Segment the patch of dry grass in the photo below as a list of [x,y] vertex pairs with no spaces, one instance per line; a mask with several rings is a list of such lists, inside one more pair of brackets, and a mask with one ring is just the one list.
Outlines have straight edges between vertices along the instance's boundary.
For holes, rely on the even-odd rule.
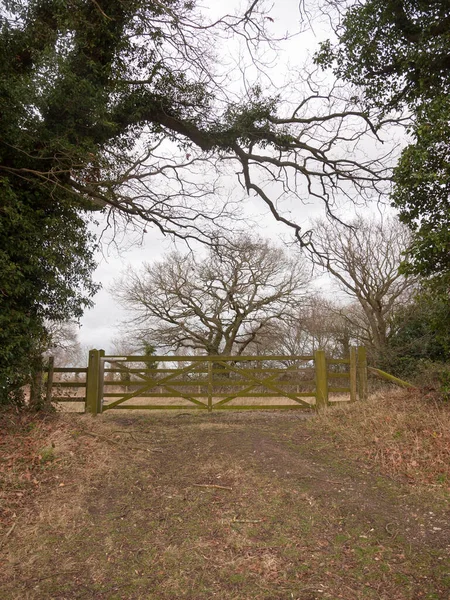
[[437,402],[425,397],[417,390],[410,391],[390,389],[373,393],[365,404],[360,402],[347,405],[336,405],[320,413],[308,426],[332,437],[339,449],[349,452],[355,457],[375,466],[384,474],[396,477],[406,477],[411,483],[440,485],[450,489],[450,405]]
[[[69,530],[82,509],[82,499],[89,490],[90,482],[100,476],[106,477],[114,464],[114,454],[115,446],[105,443],[105,439],[114,442],[114,436],[108,423],[103,423],[88,416],[48,414],[16,413],[10,411],[0,414],[0,549],[7,549],[9,539],[14,537],[16,545],[15,556],[6,559],[5,569],[21,560],[34,562],[33,556],[39,555],[39,548],[36,544],[32,556],[26,550],[30,539],[43,523],[49,523],[56,533],[62,529]],[[18,547],[25,549],[23,556]]]

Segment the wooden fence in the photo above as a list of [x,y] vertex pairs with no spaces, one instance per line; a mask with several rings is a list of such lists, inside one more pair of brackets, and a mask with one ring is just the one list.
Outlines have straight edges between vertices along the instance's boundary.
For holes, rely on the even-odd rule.
[[80,403],[85,411],[94,415],[110,410],[159,410],[163,409],[180,410],[218,410],[317,409],[339,401],[365,400],[367,396],[367,368],[366,351],[364,347],[352,347],[348,359],[329,359],[321,349],[310,356],[154,356],[109,356],[102,350],[90,350],[87,368],[54,368],[53,359],[49,361],[46,388],[47,402],[59,403]]

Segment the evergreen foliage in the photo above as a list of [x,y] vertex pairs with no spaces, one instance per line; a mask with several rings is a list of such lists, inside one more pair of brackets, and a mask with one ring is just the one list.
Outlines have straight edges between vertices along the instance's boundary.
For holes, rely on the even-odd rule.
[[415,376],[420,364],[425,365],[432,363],[447,363],[450,359],[450,307],[447,296],[444,290],[439,293],[434,289],[423,289],[412,302],[408,303],[397,311],[391,322],[391,333],[385,353],[382,358],[385,368],[394,373],[406,376]]

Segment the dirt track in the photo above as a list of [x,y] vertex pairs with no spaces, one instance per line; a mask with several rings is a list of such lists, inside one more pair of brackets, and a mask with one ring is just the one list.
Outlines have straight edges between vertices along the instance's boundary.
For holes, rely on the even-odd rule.
[[340,456],[327,439],[315,434],[304,414],[259,412],[252,414],[198,414],[138,416],[118,413],[90,419],[64,415],[64,426],[54,439],[57,459],[47,466],[47,491],[39,496],[37,506],[6,540],[6,580],[0,598],[21,599],[169,600],[181,598],[192,600],[293,600],[334,599],[415,600],[421,598],[443,600],[450,598],[450,535],[447,504],[430,496],[418,496],[407,485],[368,473],[356,463]]

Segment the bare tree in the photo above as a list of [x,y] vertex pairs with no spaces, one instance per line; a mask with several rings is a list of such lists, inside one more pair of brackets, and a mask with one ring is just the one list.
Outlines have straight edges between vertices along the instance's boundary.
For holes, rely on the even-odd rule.
[[288,348],[291,353],[308,354],[313,354],[316,349],[324,349],[329,356],[336,358],[342,355],[348,356],[348,332],[344,324],[337,314],[337,305],[332,301],[320,296],[316,296],[304,306],[300,307],[286,325],[282,343]]
[[75,366],[82,362],[82,349],[78,337],[78,327],[77,323],[69,321],[61,322],[51,321],[47,321],[46,326],[49,337],[49,343],[45,355],[55,357],[55,363],[58,367]]
[[276,321],[280,320],[289,308],[300,302],[304,296],[310,277],[301,260],[288,257],[283,250],[260,238],[241,236],[225,245],[210,248],[206,259],[198,260],[191,254],[172,253],[160,262],[145,265],[140,273],[130,270],[114,288],[113,292],[123,306],[133,314],[133,322],[141,339],[150,339],[159,347],[169,351],[187,349],[213,355],[240,355]]
[[318,349],[324,349],[328,356],[335,358],[348,357],[350,345],[355,343],[359,340],[356,329],[344,318],[342,305],[320,295],[312,295],[306,300],[283,316],[282,321],[274,324],[271,330],[265,332],[264,336],[257,341],[258,354],[297,355],[311,355]]
[[386,218],[382,220],[358,218],[348,227],[334,220],[316,222],[312,258],[315,264],[328,271],[336,280],[341,290],[358,303],[360,310],[355,307],[347,307],[340,311],[342,318],[355,328],[373,349],[376,356],[385,348],[390,330],[390,321],[397,308],[406,302],[416,285],[416,278],[402,276],[399,269],[404,253],[408,248],[410,237],[408,230],[395,218]]

